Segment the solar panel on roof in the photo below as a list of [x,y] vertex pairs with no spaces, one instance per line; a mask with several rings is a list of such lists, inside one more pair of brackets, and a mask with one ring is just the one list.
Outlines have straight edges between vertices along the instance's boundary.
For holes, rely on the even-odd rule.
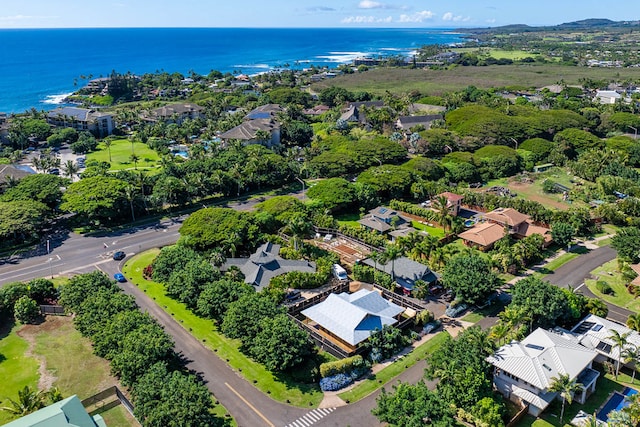
[[543,348],[545,347],[534,344],[526,344],[525,347],[526,347],[541,351],[545,349]]
[[382,214],[386,213],[387,211],[387,209],[385,208],[381,208],[379,212]]
[[596,325],[592,328],[592,330],[598,332],[596,331],[600,331],[603,327],[603,325],[598,324]]
[[602,341],[600,341],[596,347],[596,349],[597,349],[604,352],[608,354],[611,352],[612,347],[613,346]]
[[592,328],[595,324],[595,322],[583,322],[576,328],[576,332],[580,334],[582,334],[586,332]]

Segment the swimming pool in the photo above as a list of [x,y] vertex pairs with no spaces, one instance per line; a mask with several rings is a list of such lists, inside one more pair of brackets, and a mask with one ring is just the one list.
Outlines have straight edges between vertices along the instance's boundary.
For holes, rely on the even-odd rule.
[[638,391],[631,388],[627,387],[621,392],[614,392],[613,394],[598,413],[597,413],[596,417],[600,420],[606,422],[608,419],[608,414],[612,411],[622,409],[630,404],[625,400],[625,397],[634,395],[638,393]]

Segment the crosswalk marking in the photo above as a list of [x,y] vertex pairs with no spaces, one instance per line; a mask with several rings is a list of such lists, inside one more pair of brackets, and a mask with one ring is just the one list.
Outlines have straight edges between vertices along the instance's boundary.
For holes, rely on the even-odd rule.
[[311,426],[335,410],[335,408],[319,408],[311,411],[286,426],[287,427],[309,427]]

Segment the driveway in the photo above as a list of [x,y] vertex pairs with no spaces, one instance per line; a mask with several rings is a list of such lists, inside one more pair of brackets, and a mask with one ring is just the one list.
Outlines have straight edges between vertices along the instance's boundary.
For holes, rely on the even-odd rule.
[[[589,278],[591,272],[605,263],[610,261],[616,258],[617,254],[615,250],[609,246],[604,246],[593,250],[572,260],[546,276],[543,279],[561,287],[576,289],[585,296],[591,298],[599,298],[592,293],[584,283],[585,279]],[[605,301],[609,311],[607,317],[620,323],[625,324],[628,316],[634,312],[609,303]]]

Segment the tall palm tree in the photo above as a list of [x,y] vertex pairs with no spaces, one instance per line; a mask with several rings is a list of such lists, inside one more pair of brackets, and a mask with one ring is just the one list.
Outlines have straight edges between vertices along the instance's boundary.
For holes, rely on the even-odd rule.
[[395,260],[399,258],[403,255],[403,251],[397,244],[391,244],[386,246],[382,254],[382,260],[385,264],[391,261],[391,270],[392,282],[395,282]]
[[576,379],[571,379],[569,374],[559,374],[559,376],[550,378],[552,381],[548,391],[555,392],[559,392],[562,399],[562,404],[560,418],[560,424],[563,424],[563,418],[566,401],[571,406],[574,392],[582,390],[583,386],[580,382],[579,384]]
[[1,410],[6,411],[19,416],[23,416],[36,411],[44,407],[45,394],[43,391],[26,386],[24,388],[18,391],[18,400],[8,399],[11,406],[0,408]]
[[445,232],[451,228],[453,215],[452,217],[448,204],[448,199],[444,196],[440,195],[435,198],[432,204],[433,207],[436,211],[436,221],[444,228]]
[[109,163],[113,162],[112,161],[111,150],[112,140],[111,140],[107,138],[107,139],[104,140],[103,143],[107,149],[109,157]]
[[73,160],[67,160],[62,167],[63,172],[65,177],[66,176],[70,179],[79,172],[79,168],[77,164],[78,163],[73,162]]
[[312,224],[306,217],[304,214],[294,214],[290,219],[287,225],[290,233],[291,233],[294,245],[294,248],[297,252],[302,246],[304,237],[309,234],[312,228]]
[[137,164],[140,159],[140,157],[139,156],[135,154],[131,154],[129,158],[134,164],[135,171],[136,169],[137,171]]
[[500,346],[509,333],[511,329],[509,325],[506,322],[500,321],[494,325],[490,330],[489,338],[496,340],[497,344]]
[[632,383],[633,384],[635,380],[635,376],[637,365],[640,361],[640,347],[633,345],[629,345],[622,350],[621,355],[623,358],[625,364],[633,362]]
[[129,201],[130,209],[132,218],[132,222],[135,222],[135,217],[134,202],[136,197],[137,189],[134,185],[127,185],[124,190],[126,199]]
[[[614,342],[614,347],[618,348],[620,355],[621,355],[624,348],[628,341],[627,339],[631,332],[620,333],[616,330],[610,329],[611,334],[608,338]],[[616,366],[615,379],[617,379],[619,373],[620,361],[621,357],[619,356],[616,361]]]

